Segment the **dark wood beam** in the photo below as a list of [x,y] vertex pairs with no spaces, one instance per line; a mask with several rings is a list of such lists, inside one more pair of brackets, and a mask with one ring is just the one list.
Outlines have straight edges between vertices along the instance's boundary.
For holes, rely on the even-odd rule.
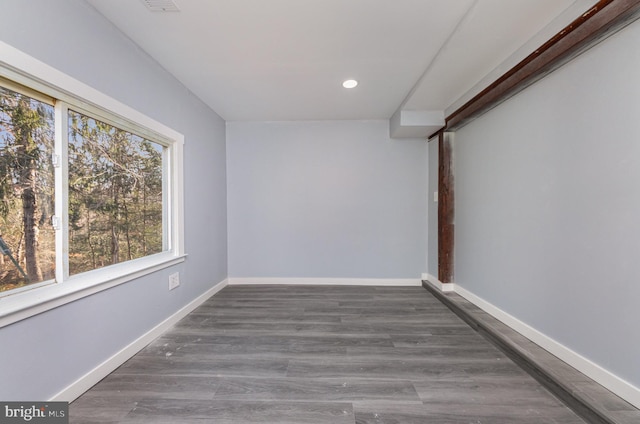
[[[591,8],[485,89],[446,118],[446,125],[441,131],[455,131],[471,121],[519,92],[602,40],[640,17],[640,0],[601,0]],[[437,136],[437,132],[428,138]]]
[[438,143],[439,143],[438,174],[438,279],[443,283],[453,283],[454,259],[454,190],[452,144],[452,134],[448,133],[440,133]]
[[453,283],[454,261],[454,181],[453,177],[452,136],[451,131],[455,131],[545,76],[586,50],[640,17],[640,0],[601,0],[596,4],[489,86],[446,118],[446,126],[431,135],[428,139],[438,138],[439,148],[438,192],[438,279],[443,283]]

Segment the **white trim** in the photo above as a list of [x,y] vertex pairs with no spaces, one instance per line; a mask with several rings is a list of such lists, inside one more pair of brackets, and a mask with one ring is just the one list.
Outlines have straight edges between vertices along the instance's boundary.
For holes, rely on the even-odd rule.
[[640,409],[640,389],[593,362],[518,319],[469,291],[456,284],[454,284],[455,292],[511,328],[598,383],[636,407]]
[[19,292],[9,292],[6,296],[0,297],[0,328],[82,298],[144,276],[185,261],[186,256],[176,257],[166,252],[87,272],[73,276],[63,283],[48,282],[44,285],[30,286]]
[[152,329],[131,343],[61,391],[51,398],[50,401],[64,401],[71,402],[76,399],[132,357],[146,346],[211,297],[228,285],[228,280],[225,279],[198,297]]
[[177,143],[172,143],[170,147],[171,151],[170,158],[170,165],[172,168],[170,172],[170,183],[168,205],[170,212],[169,221],[171,226],[170,245],[169,247],[177,256],[186,255],[184,235],[185,233],[184,221],[185,217],[184,206],[184,159],[183,155],[184,137],[182,134]]
[[55,183],[55,203],[54,205],[56,217],[60,220],[59,225],[55,232],[55,250],[56,254],[55,269],[55,280],[59,282],[65,281],[69,275],[69,260],[67,254],[58,254],[58,252],[69,252],[68,237],[68,198],[68,159],[68,143],[66,142],[68,135],[68,111],[66,103],[62,101],[57,101],[55,105],[55,153],[59,159],[59,164],[54,168],[56,185]]
[[[80,100],[99,108],[104,109],[119,116],[123,119],[144,127],[179,143],[184,143],[184,135],[136,110],[43,62],[26,54],[10,45],[0,41],[0,63],[13,71],[8,69],[0,74],[1,75],[48,95],[73,104]],[[39,80],[39,83],[33,81],[33,79]]]
[[250,277],[246,278],[240,277],[234,277],[229,279],[229,285],[328,285],[351,286],[421,286],[421,281],[418,279],[381,279],[359,278],[281,278],[276,277],[270,278],[257,277],[257,278]]
[[[65,106],[87,110],[103,119],[106,112],[109,121],[115,119],[118,124],[122,123],[126,129],[138,128],[146,134],[157,135],[159,141],[171,149],[170,162],[171,185],[168,189],[168,211],[163,215],[167,216],[171,233],[167,237],[170,244],[169,251],[68,277],[68,261],[66,255],[60,253],[68,251],[67,234],[60,234],[68,229],[66,185],[66,164],[56,168],[56,216],[64,221],[56,236],[56,283],[49,281],[0,294],[0,328],[10,324],[83,297],[179,263],[185,260],[184,234],[183,161],[184,135],[107,95],[5,43],[0,40],[0,76],[56,99],[57,113]],[[56,113],[56,153],[62,158],[66,155],[60,139],[66,135],[66,118]],[[59,191],[60,183],[66,188]]]
[[455,292],[455,285],[452,283],[445,283],[441,282],[438,278],[430,274],[422,274],[422,280],[425,281],[434,287],[442,292]]

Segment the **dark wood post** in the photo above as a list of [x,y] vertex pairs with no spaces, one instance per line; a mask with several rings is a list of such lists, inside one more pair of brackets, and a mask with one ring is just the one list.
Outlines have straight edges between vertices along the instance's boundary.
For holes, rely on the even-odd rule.
[[454,247],[454,185],[452,147],[453,139],[453,133],[447,132],[440,132],[438,141],[439,145],[438,190],[438,279],[443,283],[453,283]]

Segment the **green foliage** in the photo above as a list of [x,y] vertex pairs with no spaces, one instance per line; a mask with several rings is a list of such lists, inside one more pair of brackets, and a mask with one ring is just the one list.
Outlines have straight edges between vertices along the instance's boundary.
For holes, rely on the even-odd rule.
[[76,112],[70,112],[69,125],[69,171],[70,273],[73,274],[157,253],[162,251],[162,147],[158,144]]
[[[55,258],[55,236],[52,228],[47,223],[47,216],[53,209],[53,170],[49,159],[53,148],[53,107],[10,90],[0,87],[0,234],[18,261],[20,266],[28,271],[30,283],[53,278]],[[23,285],[27,282],[12,262],[0,256],[0,291]]]
[[[163,149],[161,145],[77,112],[69,111],[68,156],[69,194],[68,198],[69,246],[69,269],[71,275],[161,252],[163,248]],[[0,292],[55,277],[55,232],[50,223],[50,218],[54,211],[54,170],[50,159],[54,148],[54,112],[53,107],[0,86],[0,234],[21,266],[28,272],[30,281],[26,281],[10,260],[0,254]]]

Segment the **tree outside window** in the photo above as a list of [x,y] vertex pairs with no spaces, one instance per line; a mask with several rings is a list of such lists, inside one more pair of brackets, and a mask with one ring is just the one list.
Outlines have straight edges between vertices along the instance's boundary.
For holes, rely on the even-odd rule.
[[64,190],[56,180],[53,159],[56,145],[54,124],[56,111],[53,105],[0,86],[0,292],[56,278],[56,253],[56,233],[52,223],[56,187],[64,194],[68,189],[68,216],[57,220],[69,223],[64,228],[68,250],[66,275],[73,275],[155,254],[168,250],[165,234],[166,217],[165,168],[166,146],[117,127],[84,113],[64,109],[69,131],[59,143],[67,143],[67,157],[58,160],[67,160],[68,186]]
[[163,146],[80,113],[69,111],[69,260],[70,275],[158,253],[163,250],[162,214],[163,187],[162,160]]
[[55,275],[55,233],[51,224],[51,217],[54,211],[54,172],[51,160],[54,144],[54,110],[53,106],[0,86],[0,235],[4,254],[0,255],[0,292],[49,279],[53,279]]

